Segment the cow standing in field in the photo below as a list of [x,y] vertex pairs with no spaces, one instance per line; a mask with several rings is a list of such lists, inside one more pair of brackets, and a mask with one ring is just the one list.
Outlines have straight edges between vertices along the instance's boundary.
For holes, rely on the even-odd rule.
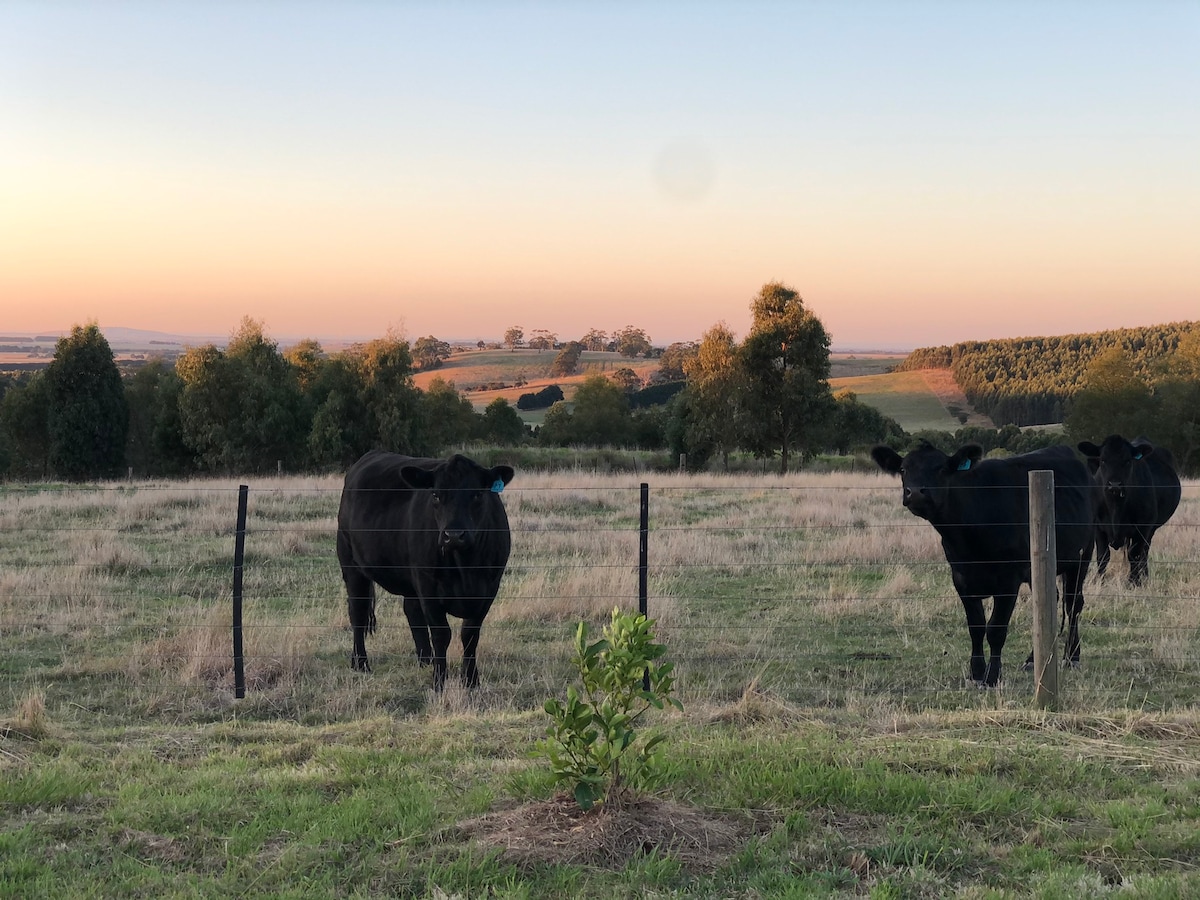
[[[903,505],[913,514],[929,521],[941,537],[943,551],[965,611],[971,643],[970,676],[973,681],[992,687],[1001,680],[1001,654],[1021,583],[1031,581],[1028,475],[1033,470],[1051,470],[1054,475],[1055,527],[1057,550],[1057,573],[1063,580],[1064,615],[1070,620],[1065,661],[1076,666],[1081,655],[1078,620],[1084,604],[1082,587],[1092,555],[1093,537],[1091,490],[1087,469],[1068,446],[1060,446],[1002,459],[982,460],[982,447],[969,443],[949,456],[924,441],[914,450],[903,457],[887,446],[875,446],[871,455],[882,470],[902,477]],[[985,618],[984,599],[994,598],[990,619]],[[991,656],[985,661],[982,648],[986,636]]]
[[1181,486],[1170,452],[1164,448],[1156,448],[1145,438],[1136,438],[1131,442],[1115,434],[1108,436],[1100,446],[1088,441],[1078,443],[1078,450],[1087,457],[1087,464],[1094,480],[1097,574],[1104,574],[1110,558],[1110,549],[1126,548],[1129,565],[1129,583],[1139,586],[1148,575],[1148,556],[1153,535],[1174,513],[1181,499]]
[[433,665],[434,688],[443,689],[447,672],[447,650],[452,638],[447,615],[462,618],[461,637],[463,650],[462,681],[471,688],[479,684],[476,653],[481,627],[498,591],[512,547],[509,523],[499,494],[515,475],[511,466],[484,467],[460,454],[447,460],[414,458],[383,451],[370,451],[347,471],[338,516],[337,553],[346,587],[353,644],[350,667],[370,672],[364,637],[376,629],[375,585],[403,598],[403,608],[411,630],[420,665]]

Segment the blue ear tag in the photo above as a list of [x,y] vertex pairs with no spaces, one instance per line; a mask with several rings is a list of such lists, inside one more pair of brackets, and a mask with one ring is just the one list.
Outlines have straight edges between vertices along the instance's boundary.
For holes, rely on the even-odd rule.
[[971,460],[968,458],[962,461],[957,468],[958,471],[965,471],[970,469],[971,465]]
[[1142,453],[1138,452],[1140,453],[1135,454],[1134,459],[1137,460],[1141,460],[1143,457]]
[[499,494],[504,490],[505,484],[502,479],[496,479],[491,487],[491,492]]

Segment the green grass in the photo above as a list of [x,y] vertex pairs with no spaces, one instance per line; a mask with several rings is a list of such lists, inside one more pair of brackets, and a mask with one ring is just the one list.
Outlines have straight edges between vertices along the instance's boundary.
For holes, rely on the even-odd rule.
[[1197,608],[1200,492],[1189,482],[1176,520],[1156,537],[1147,589],[1089,581],[1083,628],[1084,668],[1062,673],[1062,712],[1034,711],[1030,678],[1018,669],[1030,643],[1027,600],[1014,620],[1003,687],[985,692],[965,684],[966,632],[933,531],[902,511],[895,481],[875,475],[651,476],[650,611],[677,667],[684,712],[655,720],[668,734],[663,798],[735,823],[737,846],[700,866],[662,849],[609,867],[527,861],[470,841],[459,826],[473,817],[552,797],[550,773],[529,753],[548,722],[540,705],[571,682],[570,639],[579,618],[601,625],[614,605],[632,606],[637,591],[637,475],[521,473],[504,495],[514,529],[514,556],[480,648],[483,686],[471,697],[455,686],[436,698],[415,661],[398,599],[380,600],[380,631],[368,640],[374,675],[350,672],[343,596],[333,552],[337,478],[272,479],[252,485],[246,578],[247,697],[232,698],[229,616],[235,482],[162,483],[123,488],[0,491],[0,896],[27,897],[525,897],[1093,896],[1117,889],[1132,897],[1188,897],[1200,890],[1200,612]]
[[911,371],[831,379],[831,386],[835,392],[849,390],[856,394],[859,401],[878,409],[884,414],[893,418],[908,432],[923,430],[954,430],[962,426],[960,422],[950,414],[927,385],[921,371]]

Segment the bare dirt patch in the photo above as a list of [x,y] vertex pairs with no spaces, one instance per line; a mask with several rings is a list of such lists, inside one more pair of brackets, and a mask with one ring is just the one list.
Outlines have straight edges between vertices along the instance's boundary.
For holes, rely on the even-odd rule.
[[582,811],[571,796],[558,796],[550,800],[531,803],[509,810],[496,812],[458,824],[460,832],[520,864],[572,864],[619,870],[638,857],[657,854],[671,857],[691,872],[713,871],[739,851],[757,830],[754,824],[664,799],[639,797]]

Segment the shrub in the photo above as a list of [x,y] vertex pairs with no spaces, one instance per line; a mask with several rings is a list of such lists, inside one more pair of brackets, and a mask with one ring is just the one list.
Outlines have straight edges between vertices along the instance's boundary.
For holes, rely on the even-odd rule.
[[658,748],[666,737],[661,733],[638,733],[633,727],[649,708],[662,709],[668,704],[682,710],[682,705],[673,696],[673,663],[655,663],[667,649],[653,640],[652,619],[614,609],[611,623],[603,629],[601,639],[589,644],[587,622],[580,622],[575,633],[576,663],[584,685],[582,695],[574,685],[568,687],[566,703],[550,698],[543,707],[552,720],[545,739],[538,742],[534,753],[547,757],[557,781],[572,784],[574,796],[581,809],[588,810],[598,801],[612,803],[624,787],[647,790],[661,779],[663,766]]

